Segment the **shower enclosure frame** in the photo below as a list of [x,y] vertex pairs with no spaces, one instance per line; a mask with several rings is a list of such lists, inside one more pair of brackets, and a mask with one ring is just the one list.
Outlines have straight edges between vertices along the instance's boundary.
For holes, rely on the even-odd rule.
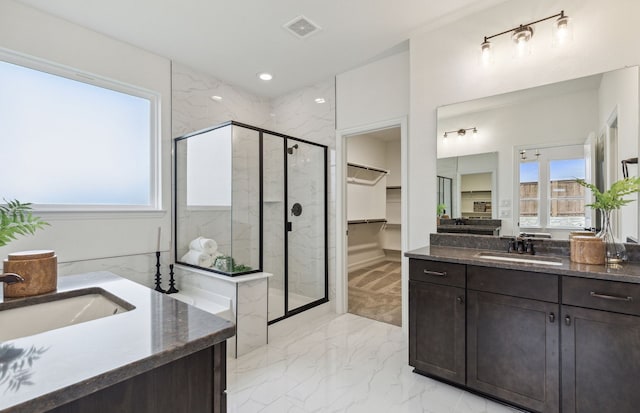
[[[325,145],[232,120],[174,138],[173,147],[174,170],[173,177],[174,183],[178,182],[177,142],[193,136],[228,126],[237,126],[258,132],[259,146],[259,242],[259,269],[233,274],[225,273],[217,270],[184,263],[179,264],[231,277],[245,275],[263,271],[264,233],[263,227],[264,213],[264,158],[263,135],[266,134],[283,139],[283,200],[284,225],[282,229],[284,236],[283,259],[285,264],[283,268],[284,286],[284,315],[268,321],[269,325],[290,317],[327,302],[329,290],[328,284],[329,272],[328,266],[329,262],[328,255],[328,147]],[[289,211],[288,204],[289,198],[288,141],[298,142],[321,148],[323,152],[323,199],[322,203],[323,209],[323,225],[324,249],[323,254],[324,272],[323,276],[324,286],[324,296],[318,299],[293,309],[289,309],[289,234],[291,230],[291,223],[288,215]],[[177,235],[177,212],[176,208],[178,204],[177,191],[174,185],[173,198],[173,233]],[[175,241],[173,247],[174,257],[178,256],[178,247]]]

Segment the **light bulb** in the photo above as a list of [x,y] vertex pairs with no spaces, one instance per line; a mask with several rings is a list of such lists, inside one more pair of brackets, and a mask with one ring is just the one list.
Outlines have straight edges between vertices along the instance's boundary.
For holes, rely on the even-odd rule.
[[519,58],[530,53],[530,49],[529,42],[533,35],[533,29],[529,26],[522,26],[522,24],[519,28],[515,29],[513,33],[512,38],[516,44],[516,53]]
[[492,59],[492,45],[489,41],[485,40],[481,45],[481,60],[484,65],[486,65],[490,63]]
[[571,31],[572,28],[568,17],[563,14],[556,21],[553,28],[553,44],[558,46],[562,45],[566,43],[571,39],[572,35]]

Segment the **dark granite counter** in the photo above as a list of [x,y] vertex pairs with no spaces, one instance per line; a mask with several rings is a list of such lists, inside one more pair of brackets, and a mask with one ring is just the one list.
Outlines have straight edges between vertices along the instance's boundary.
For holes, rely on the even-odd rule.
[[[477,256],[479,252],[494,251],[490,249],[462,248],[447,246],[430,246],[406,252],[405,256],[418,259],[475,265],[479,266],[500,268],[562,275],[596,279],[627,282],[640,284],[640,262],[628,262],[615,266],[581,264],[570,261],[569,257],[556,255],[552,257],[561,259],[562,264],[557,266],[539,264],[502,261],[481,258]],[[527,258],[525,253],[521,258]],[[544,255],[535,255],[539,258]],[[518,254],[512,255],[519,258]]]
[[8,360],[8,354],[21,352],[23,361],[31,367],[22,369],[22,377],[16,377],[0,369],[0,412],[42,412],[72,401],[177,359],[219,343],[234,335],[235,326],[228,321],[108,272],[96,272],[79,275],[59,277],[58,292],[91,287],[99,287],[137,307],[130,311],[67,327],[0,343],[0,365]]
[[501,228],[501,226],[481,225],[474,225],[470,224],[464,225],[444,225],[442,224],[437,226],[437,232],[442,233],[456,233],[475,234],[479,234],[498,235]]

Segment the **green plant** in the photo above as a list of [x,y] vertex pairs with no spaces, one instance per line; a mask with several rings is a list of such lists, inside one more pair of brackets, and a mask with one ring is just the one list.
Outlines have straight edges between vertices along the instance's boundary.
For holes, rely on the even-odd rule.
[[586,205],[589,207],[606,211],[610,211],[617,209],[634,201],[633,199],[626,199],[623,197],[640,191],[640,177],[628,177],[613,183],[607,191],[601,192],[595,185],[588,183],[583,179],[577,178],[575,180],[578,184],[591,190],[591,191],[595,198],[595,202]]
[[437,205],[437,216],[442,216],[446,211],[446,205],[441,203]]
[[6,205],[0,206],[0,247],[7,245],[11,241],[17,239],[17,235],[33,235],[37,229],[40,229],[49,224],[38,217],[34,217],[31,212],[31,203],[22,203],[17,200],[7,201],[5,198]]
[[250,271],[252,268],[243,264],[236,264],[235,260],[231,257],[226,255],[222,255],[215,258],[213,266],[217,269],[223,271],[232,273]]

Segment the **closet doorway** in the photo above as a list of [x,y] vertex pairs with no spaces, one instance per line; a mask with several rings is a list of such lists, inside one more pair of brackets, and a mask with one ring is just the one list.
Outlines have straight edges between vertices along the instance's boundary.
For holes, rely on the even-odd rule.
[[402,205],[402,187],[401,126],[387,128],[347,136],[345,140],[346,158],[346,217],[347,231],[346,254],[348,312],[398,326],[402,326],[402,245],[401,241]]

